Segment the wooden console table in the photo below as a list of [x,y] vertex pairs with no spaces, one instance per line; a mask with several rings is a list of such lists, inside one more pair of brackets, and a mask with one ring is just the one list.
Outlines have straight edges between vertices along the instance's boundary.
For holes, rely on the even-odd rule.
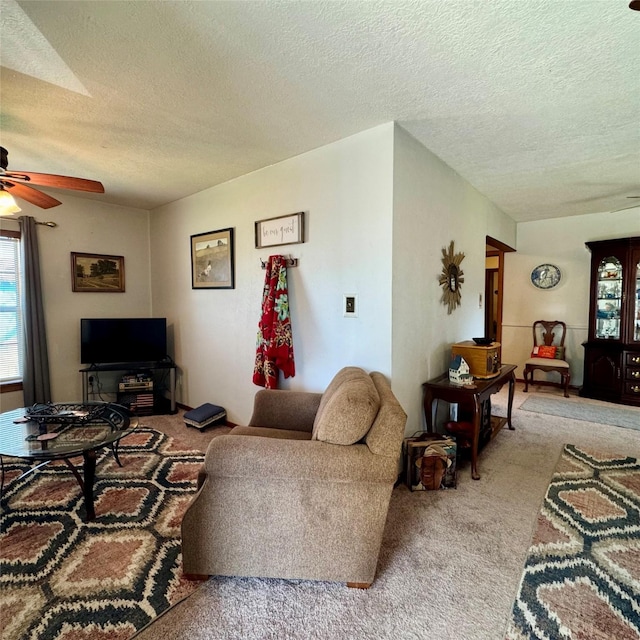
[[447,373],[423,383],[425,418],[428,432],[433,432],[433,421],[434,413],[437,409],[438,400],[443,400],[449,403],[463,403],[467,400],[473,407],[473,439],[471,445],[471,454],[472,458],[471,473],[474,480],[480,479],[477,469],[478,448],[480,432],[480,420],[482,403],[492,395],[500,390],[504,383],[509,383],[508,407],[507,418],[491,417],[491,439],[507,423],[510,430],[514,430],[511,421],[512,407],[514,391],[516,365],[503,364],[500,372],[497,376],[487,379],[473,379],[473,386],[462,386],[451,384]]

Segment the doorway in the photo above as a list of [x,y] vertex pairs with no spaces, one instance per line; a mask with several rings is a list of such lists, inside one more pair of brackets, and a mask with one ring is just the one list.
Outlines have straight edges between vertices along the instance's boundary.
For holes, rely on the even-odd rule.
[[513,248],[489,236],[486,236],[485,288],[485,336],[497,342],[502,343],[503,284],[504,280],[504,254],[508,252],[515,252]]

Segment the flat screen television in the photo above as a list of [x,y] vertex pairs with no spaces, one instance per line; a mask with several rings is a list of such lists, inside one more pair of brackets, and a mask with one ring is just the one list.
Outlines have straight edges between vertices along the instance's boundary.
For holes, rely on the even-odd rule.
[[164,359],[167,355],[167,337],[166,318],[86,318],[81,320],[81,363],[86,364],[124,363],[143,362],[156,362]]

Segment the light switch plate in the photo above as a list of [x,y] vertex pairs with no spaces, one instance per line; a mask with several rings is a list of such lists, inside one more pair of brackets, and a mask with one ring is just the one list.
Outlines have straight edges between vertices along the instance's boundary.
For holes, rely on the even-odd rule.
[[343,313],[344,317],[358,317],[358,299],[357,294],[343,294]]

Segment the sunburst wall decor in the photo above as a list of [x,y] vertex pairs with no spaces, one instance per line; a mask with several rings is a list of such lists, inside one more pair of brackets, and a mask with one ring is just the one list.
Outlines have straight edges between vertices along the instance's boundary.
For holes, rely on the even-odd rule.
[[463,272],[460,265],[465,256],[463,253],[454,254],[454,242],[452,239],[447,252],[446,248],[442,248],[442,260],[443,266],[442,273],[439,278],[439,282],[443,289],[443,293],[441,298],[441,302],[448,307],[447,311],[449,315],[461,303],[461,285],[464,281]]

